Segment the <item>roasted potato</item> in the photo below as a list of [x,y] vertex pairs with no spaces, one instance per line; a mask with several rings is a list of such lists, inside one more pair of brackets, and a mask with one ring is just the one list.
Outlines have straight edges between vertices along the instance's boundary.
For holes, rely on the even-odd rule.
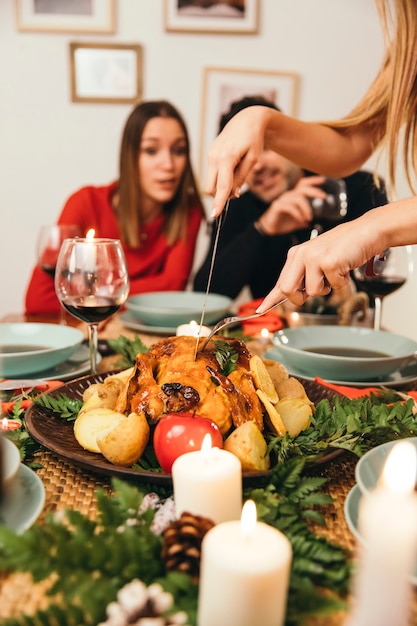
[[278,384],[285,380],[289,378],[289,373],[285,366],[281,363],[271,359],[262,358],[263,361],[270,375],[275,387],[278,392]]
[[297,398],[302,400],[311,406],[312,410],[314,407],[314,403],[309,399],[307,395],[304,387],[300,381],[293,377],[288,377],[287,379],[282,381],[277,384],[277,389],[278,395],[280,400],[288,398]]
[[301,398],[282,398],[275,406],[276,411],[279,413],[281,419],[284,424],[287,431],[291,437],[296,437],[299,433],[310,425],[312,412],[312,408],[310,404]]
[[144,413],[131,413],[128,417],[116,424],[114,427],[98,433],[96,438],[98,447],[100,451],[107,460],[114,464],[118,465],[129,466],[136,462],[142,455],[148,442],[149,438],[150,429]]
[[241,462],[242,467],[242,471],[265,471],[269,469],[270,465],[270,458],[267,452],[267,444],[261,432],[254,422],[248,421],[236,428],[227,438],[224,443],[224,448],[238,457]]
[[108,408],[101,407],[87,411],[83,411],[79,413],[74,423],[74,435],[78,442],[83,448],[92,452],[101,453],[97,443],[97,435],[101,432],[111,429],[121,422],[127,419],[125,415],[116,412]]
[[100,408],[108,408],[113,409],[115,408],[117,399],[123,388],[124,382],[125,380],[131,372],[133,368],[129,368],[129,369],[107,377],[105,379],[102,383],[95,383],[86,388],[83,393],[83,398],[84,404],[80,412],[87,412],[93,409]]

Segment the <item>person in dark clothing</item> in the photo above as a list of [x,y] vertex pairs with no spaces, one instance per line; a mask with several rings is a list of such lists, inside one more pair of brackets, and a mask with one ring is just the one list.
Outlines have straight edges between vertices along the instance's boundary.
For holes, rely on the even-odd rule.
[[[248,287],[254,299],[265,297],[274,286],[284,264],[290,247],[309,239],[316,224],[310,199],[324,199],[326,194],[321,187],[326,181],[325,177],[301,170],[299,167],[271,150],[264,150],[258,161],[246,180],[247,189],[239,198],[231,199],[227,214],[221,228],[210,291],[228,296],[235,299],[244,287]],[[386,203],[387,199],[383,179],[376,186],[372,172],[358,171],[344,179],[347,195],[347,213],[338,223],[353,220],[372,208]],[[262,105],[279,110],[274,104],[261,97],[246,97],[233,103],[230,109],[221,119],[219,132],[238,111],[253,105]],[[195,275],[193,285],[194,291],[205,291],[208,279],[216,231],[213,226],[209,249],[206,258]],[[328,230],[333,224],[322,222],[322,231]]]

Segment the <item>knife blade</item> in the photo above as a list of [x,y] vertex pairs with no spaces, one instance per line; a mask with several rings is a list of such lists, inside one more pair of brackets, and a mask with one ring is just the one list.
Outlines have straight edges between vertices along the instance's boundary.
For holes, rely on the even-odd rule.
[[216,233],[213,248],[208,279],[205,294],[201,318],[200,320],[199,329],[196,338],[196,342],[194,354],[194,362],[196,359],[197,353],[206,310],[208,296],[210,289],[214,266],[215,259],[217,251],[219,238],[221,227],[227,215],[230,199],[228,199],[226,203],[225,207],[223,211],[219,216],[216,221]]

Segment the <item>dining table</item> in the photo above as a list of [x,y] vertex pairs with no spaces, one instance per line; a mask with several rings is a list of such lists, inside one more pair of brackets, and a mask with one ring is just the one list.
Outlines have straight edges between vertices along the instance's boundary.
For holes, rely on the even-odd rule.
[[[39,467],[36,472],[45,487],[45,501],[43,509],[35,523],[42,524],[48,514],[53,514],[65,509],[72,509],[93,518],[97,512],[96,492],[99,487],[112,493],[111,476],[91,471],[72,462],[45,448],[41,448],[34,455]],[[334,499],[332,504],[325,509],[325,527],[311,522],[315,532],[346,549],[353,560],[357,558],[361,548],[355,537],[349,529],[344,512],[345,501],[350,491],[355,484],[355,468],[358,458],[349,452],[344,452],[327,463],[319,464],[313,474],[327,479],[322,490]],[[0,624],[3,619],[31,613],[47,606],[47,601],[44,583],[34,585],[29,574],[21,573],[10,575],[3,572],[0,576]],[[103,340],[116,339],[123,335],[132,340],[136,335],[149,347],[161,339],[161,335],[134,330],[125,326],[119,314],[116,314],[100,326],[99,338]],[[61,316],[57,315],[28,316],[20,313],[11,313],[2,317],[0,321],[9,323],[24,322],[62,323]],[[306,622],[310,626],[340,626],[346,623],[348,615],[344,610],[332,614],[313,617]],[[262,355],[269,347],[263,338],[252,338],[248,343],[249,352]],[[100,372],[114,371],[118,354],[102,357],[98,367]],[[412,594],[411,624],[417,626],[417,591],[414,587]],[[81,328],[87,335],[86,326],[67,314],[65,323]],[[368,626],[380,626],[375,623]]]

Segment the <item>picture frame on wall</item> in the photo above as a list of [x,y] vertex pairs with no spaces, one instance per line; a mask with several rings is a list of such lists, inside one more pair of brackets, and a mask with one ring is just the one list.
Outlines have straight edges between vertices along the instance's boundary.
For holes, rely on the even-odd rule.
[[207,166],[207,157],[210,146],[218,134],[221,116],[229,110],[231,103],[246,96],[261,96],[275,103],[285,113],[292,116],[297,116],[299,84],[299,75],[291,72],[256,69],[206,67],[203,71],[202,103],[201,108],[199,173],[201,182],[204,183]]
[[135,44],[108,44],[71,42],[70,47],[70,64],[71,98],[72,102],[85,103],[134,103],[140,101],[142,96],[142,46]]
[[254,34],[258,32],[259,24],[259,6],[260,0],[232,0],[226,3],[222,0],[208,0],[202,4],[200,0],[164,0],[164,25],[167,32],[213,33],[226,34]]
[[15,4],[16,23],[18,31],[29,32],[83,33],[98,34],[110,34],[115,32],[116,26],[116,0],[58,0],[14,0]]

